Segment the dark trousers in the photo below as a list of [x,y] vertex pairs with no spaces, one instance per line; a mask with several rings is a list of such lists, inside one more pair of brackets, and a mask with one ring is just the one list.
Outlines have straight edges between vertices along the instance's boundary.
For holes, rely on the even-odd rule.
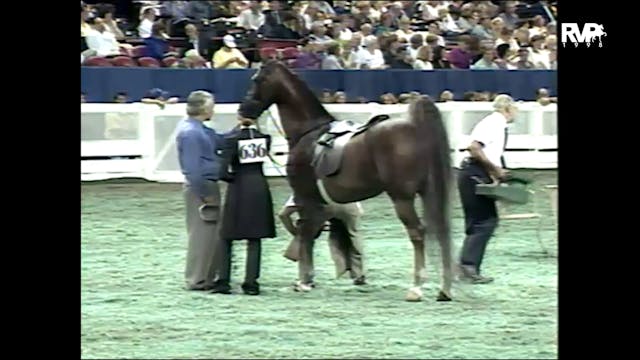
[[[261,250],[261,239],[247,239],[247,252],[245,268],[245,274],[244,285],[255,285],[260,276]],[[227,284],[230,282],[232,249],[232,240],[225,240],[220,241],[219,258],[220,269],[218,275],[218,282],[220,283]]]
[[491,183],[490,177],[484,168],[477,163],[465,161],[463,164],[458,177],[458,187],[461,199],[465,221],[465,232],[466,236],[463,245],[460,256],[461,265],[465,265],[473,267],[479,274],[486,247],[498,224],[498,217],[495,200],[485,196],[475,194],[476,178],[485,183]]

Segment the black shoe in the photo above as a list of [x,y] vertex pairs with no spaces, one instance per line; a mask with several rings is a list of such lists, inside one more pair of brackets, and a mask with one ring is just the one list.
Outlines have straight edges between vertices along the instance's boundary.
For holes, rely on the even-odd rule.
[[364,285],[368,284],[367,283],[364,275],[361,276],[353,280],[353,284],[357,286]]
[[459,268],[460,273],[459,277],[461,281],[464,281],[473,284],[486,284],[490,283],[494,281],[494,279],[490,277],[485,277],[478,274],[477,270],[471,266],[467,265],[460,265]]
[[232,294],[230,285],[227,283],[216,283],[212,288],[211,294]]
[[244,283],[240,286],[245,294],[255,296],[260,294],[259,284],[256,282],[252,283]]

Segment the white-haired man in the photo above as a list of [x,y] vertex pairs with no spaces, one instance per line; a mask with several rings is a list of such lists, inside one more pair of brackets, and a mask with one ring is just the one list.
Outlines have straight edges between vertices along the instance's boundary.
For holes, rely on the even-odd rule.
[[206,290],[215,289],[214,279],[217,269],[214,254],[219,242],[218,228],[220,213],[220,193],[217,181],[220,176],[221,160],[217,154],[220,138],[214,130],[204,125],[214,114],[214,100],[213,95],[205,91],[194,91],[187,97],[187,118],[178,123],[178,133],[176,139],[180,168],[185,177],[184,193],[188,239],[188,247],[185,274],[186,286],[188,290]]
[[475,194],[475,189],[478,182],[489,183],[503,178],[507,175],[503,155],[507,140],[508,124],[514,120],[518,110],[514,101],[510,96],[502,94],[495,97],[493,104],[494,111],[475,126],[471,134],[471,143],[468,148],[469,156],[462,163],[458,178],[458,186],[465,218],[465,238],[460,256],[460,278],[475,284],[484,284],[492,282],[493,278],[481,276],[480,270],[486,247],[498,224],[498,217],[495,200],[485,196]]

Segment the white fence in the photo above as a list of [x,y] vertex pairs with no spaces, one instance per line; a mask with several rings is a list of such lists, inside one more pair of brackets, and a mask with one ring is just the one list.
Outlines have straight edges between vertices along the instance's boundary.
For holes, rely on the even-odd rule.
[[[185,104],[168,105],[165,109],[160,109],[157,105],[135,104],[81,104],[81,178],[85,181],[127,177],[138,177],[153,181],[182,182],[174,140],[176,124],[185,116]],[[509,168],[551,169],[557,167],[557,106],[553,104],[544,106],[534,102],[521,103],[519,116],[511,127],[505,158]],[[483,102],[449,102],[438,104],[446,123],[452,146],[454,164],[458,164],[465,155],[464,149],[469,143],[468,135],[475,124],[491,111],[491,104]],[[325,104],[326,109],[338,119],[347,119],[363,123],[376,114],[385,113],[395,117],[406,117],[407,105],[384,105],[372,104]],[[272,156],[279,165],[286,163],[288,148],[285,140],[279,130],[279,120],[277,108],[273,107],[260,118],[260,128],[273,136]],[[225,131],[236,125],[236,115],[238,104],[217,104],[212,128]],[[285,176],[285,169],[275,163],[265,163],[265,173],[269,176]]]

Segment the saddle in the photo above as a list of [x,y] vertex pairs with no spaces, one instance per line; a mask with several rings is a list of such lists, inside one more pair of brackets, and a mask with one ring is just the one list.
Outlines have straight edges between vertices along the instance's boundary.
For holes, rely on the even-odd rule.
[[317,140],[314,147],[314,154],[312,162],[316,176],[320,179],[326,178],[336,174],[339,172],[341,165],[344,148],[351,138],[364,132],[378,123],[391,118],[387,115],[377,115],[364,124],[359,125],[349,120],[339,121],[335,121],[330,124],[330,129]]

